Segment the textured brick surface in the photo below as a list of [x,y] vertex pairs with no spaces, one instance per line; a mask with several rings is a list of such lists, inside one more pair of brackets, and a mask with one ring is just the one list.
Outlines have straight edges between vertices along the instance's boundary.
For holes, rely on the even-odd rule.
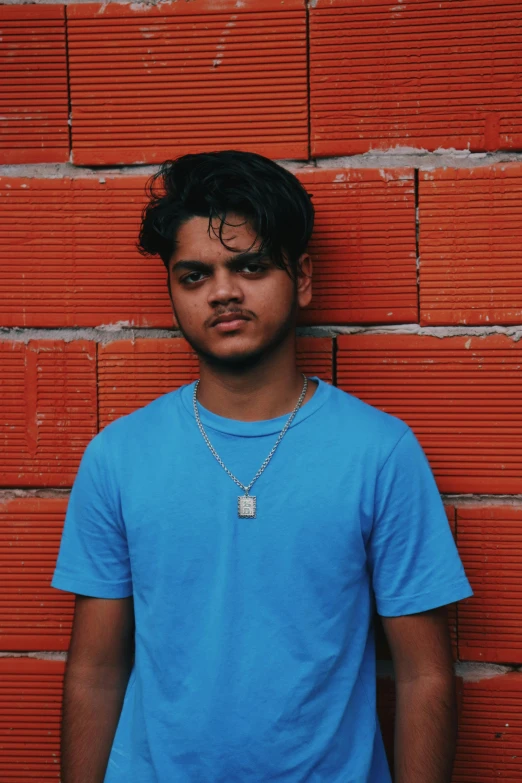
[[0,780],[4,783],[42,783],[59,780],[60,742],[60,724],[64,663],[60,661],[1,658],[0,664]]
[[492,783],[492,781],[522,781],[522,674],[517,672],[475,682],[463,681],[462,711],[459,724],[459,741],[453,783]]
[[43,650],[66,650],[72,621],[73,603],[72,595],[53,590],[50,585],[58,552],[67,504],[67,498],[20,498],[0,503],[0,559],[2,563],[0,574],[0,649],[12,651]]
[[421,322],[425,324],[509,324],[522,322],[522,164],[515,163],[474,169],[444,169],[421,173],[419,182],[420,232],[420,286]]
[[522,20],[518,0],[502,0],[494,4],[486,0],[407,0],[401,3],[381,0],[318,0],[310,7],[311,137],[312,154],[320,156],[349,154],[402,146],[434,150],[442,147],[474,150],[518,149],[522,146],[520,93],[522,88],[522,72],[520,68],[520,45],[522,38]]
[[97,422],[96,378],[96,345],[84,340],[68,342],[46,340],[33,340],[26,345],[19,342],[0,342],[0,377],[2,381],[2,393],[0,397],[0,487],[65,486],[72,484],[84,448],[96,432]]
[[99,420],[101,429],[113,420],[144,406],[156,398],[196,379],[199,374],[197,358],[186,341],[178,338],[171,339],[142,339],[118,341],[99,347],[98,371],[99,383]]
[[364,169],[332,170],[316,169],[299,173],[299,178],[312,197],[316,212],[314,232],[310,250],[314,264],[313,281],[314,294],[312,303],[301,315],[301,323],[314,324],[390,322],[395,323],[417,321],[417,302],[414,181],[412,169],[397,169],[390,171]]
[[0,325],[33,327],[90,326],[121,322],[130,326],[172,326],[173,322],[166,281],[166,270],[160,259],[143,257],[136,250],[146,177],[127,177],[63,179],[0,178],[0,251],[3,255],[3,271],[0,281]]
[[250,149],[275,158],[308,158],[306,15],[303,0],[219,0],[196,0],[190,3],[163,4],[154,8],[129,4],[80,4],[67,6],[70,82],[72,109],[73,162],[81,164],[156,162],[185,153],[213,149]]
[[0,96],[0,114],[2,126],[0,132],[0,164],[55,162],[67,161],[69,157],[68,96],[64,5],[2,5],[0,9],[0,70],[2,77]]
[[345,335],[338,338],[337,379],[339,386],[370,403],[406,421],[413,429],[427,453],[440,490],[444,492],[522,493],[522,345],[502,335],[494,335],[480,338],[460,337],[441,338],[413,335]]
[[458,614],[459,640],[459,658],[466,660],[522,664],[522,507],[503,506],[459,508],[457,512],[458,546],[466,571],[474,590],[473,597],[459,605]]
[[328,383],[332,383],[333,379],[333,341],[329,338],[307,337],[298,337],[297,342],[297,363],[300,370],[309,376],[317,376]]
[[[99,346],[98,375],[99,379],[99,413],[100,429],[111,421],[149,403],[156,398],[194,380],[199,377],[199,367],[197,358],[186,341],[180,338],[166,339],[144,339],[119,341]],[[327,382],[332,382],[333,372],[333,347],[331,338],[314,338],[300,337],[298,341],[298,363],[301,370],[309,375],[317,375]]]

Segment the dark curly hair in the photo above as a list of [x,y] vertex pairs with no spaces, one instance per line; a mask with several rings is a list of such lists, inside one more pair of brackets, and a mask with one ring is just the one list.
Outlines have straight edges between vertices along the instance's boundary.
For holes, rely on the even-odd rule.
[[[314,211],[310,196],[294,175],[269,159],[255,153],[229,150],[225,151],[183,155],[175,160],[167,160],[147,182],[146,191],[150,201],[143,209],[141,226],[137,248],[144,255],[159,255],[167,268],[175,248],[178,229],[186,220],[196,216],[209,218],[209,231],[213,230],[227,249],[222,237],[223,228],[228,214],[235,213],[249,222],[260,241],[260,250],[268,255],[277,266],[284,269],[293,277],[299,274],[298,259],[305,251],[313,229]],[[216,219],[220,221],[216,231]]]

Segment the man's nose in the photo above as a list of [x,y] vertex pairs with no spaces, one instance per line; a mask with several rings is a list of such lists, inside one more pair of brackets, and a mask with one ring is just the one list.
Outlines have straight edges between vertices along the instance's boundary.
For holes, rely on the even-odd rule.
[[243,300],[243,292],[240,285],[240,281],[238,275],[228,270],[222,270],[214,276],[209,292],[209,303],[212,307],[218,304],[226,304],[231,301],[236,301],[238,302]]

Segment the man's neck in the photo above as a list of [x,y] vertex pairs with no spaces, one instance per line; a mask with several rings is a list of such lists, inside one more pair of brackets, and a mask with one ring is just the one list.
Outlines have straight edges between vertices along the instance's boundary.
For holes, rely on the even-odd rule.
[[[304,383],[303,374],[296,368],[295,359],[280,366],[259,365],[242,374],[222,372],[201,362],[200,369],[200,382],[197,395],[199,401],[203,407],[219,416],[242,421],[257,421],[271,419],[291,413],[299,399]],[[306,395],[303,401],[303,405],[313,396],[317,383],[309,381]]]

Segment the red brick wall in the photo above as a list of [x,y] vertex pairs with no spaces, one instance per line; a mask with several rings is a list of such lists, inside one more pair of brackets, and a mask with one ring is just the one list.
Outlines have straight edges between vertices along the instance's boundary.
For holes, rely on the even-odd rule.
[[[450,610],[450,626],[458,679],[460,736],[454,783],[522,781],[522,339],[522,17],[518,0],[309,0],[203,0],[168,4],[15,3],[0,6],[0,257],[0,715],[0,783],[58,780],[61,684],[75,598],[49,588],[69,493],[84,448],[95,433],[113,419],[198,376],[197,361],[173,327],[162,262],[143,258],[134,250],[145,181],[159,161],[187,152],[233,148],[257,151],[290,165],[311,193],[318,213],[311,248],[315,266],[314,299],[300,319],[299,360],[302,367],[410,423],[430,459],[475,596]],[[385,639],[379,637],[379,709],[388,748],[392,742],[394,697]]]

